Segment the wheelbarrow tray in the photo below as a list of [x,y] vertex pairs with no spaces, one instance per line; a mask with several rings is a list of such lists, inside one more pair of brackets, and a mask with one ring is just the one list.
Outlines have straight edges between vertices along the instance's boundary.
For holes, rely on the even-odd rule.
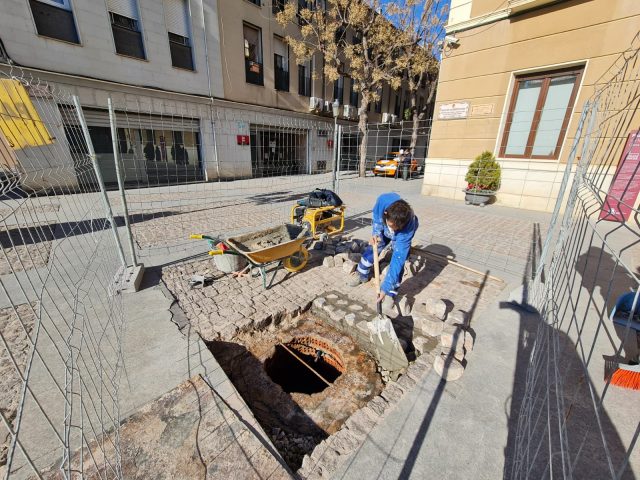
[[289,224],[285,224],[280,226],[227,239],[226,243],[240,254],[250,260],[252,264],[259,265],[266,264],[287,258],[300,250],[302,245],[307,238],[306,236],[302,236],[304,229],[297,225]]

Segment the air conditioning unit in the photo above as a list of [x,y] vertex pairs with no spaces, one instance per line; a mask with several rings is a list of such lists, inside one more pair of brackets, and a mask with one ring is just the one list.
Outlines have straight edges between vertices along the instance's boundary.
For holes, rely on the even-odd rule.
[[343,116],[346,118],[351,119],[355,117],[355,107],[354,107],[350,105],[345,105],[343,111]]
[[398,121],[398,116],[396,114],[392,114],[391,117],[390,123],[397,123]]
[[382,123],[390,123],[391,121],[391,114],[390,114],[386,112],[382,114]]
[[309,102],[309,110],[313,112],[319,112],[322,110],[323,104],[323,100],[320,98],[314,97],[310,97]]

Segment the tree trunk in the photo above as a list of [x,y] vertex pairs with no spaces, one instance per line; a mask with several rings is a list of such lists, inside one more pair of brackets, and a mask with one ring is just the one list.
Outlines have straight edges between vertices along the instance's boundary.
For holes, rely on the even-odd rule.
[[410,103],[412,110],[412,118],[413,122],[412,127],[412,131],[410,147],[410,151],[413,158],[415,158],[415,149],[417,142],[418,138],[419,120],[419,113],[417,107],[417,95],[415,90],[410,93]]
[[366,161],[368,138],[368,104],[369,106],[368,96],[363,95],[361,106],[359,112],[359,123],[358,125],[361,136],[359,150],[359,177],[366,177]]

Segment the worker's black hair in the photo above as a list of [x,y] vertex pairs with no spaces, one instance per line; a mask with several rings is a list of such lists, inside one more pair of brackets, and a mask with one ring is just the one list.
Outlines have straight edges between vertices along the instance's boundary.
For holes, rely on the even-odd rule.
[[393,224],[396,230],[402,230],[413,217],[413,211],[409,204],[404,200],[398,200],[392,204],[384,211],[384,221],[389,221]]

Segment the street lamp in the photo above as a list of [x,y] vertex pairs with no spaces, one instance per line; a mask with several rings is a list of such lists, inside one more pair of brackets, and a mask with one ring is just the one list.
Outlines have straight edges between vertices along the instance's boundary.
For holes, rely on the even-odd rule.
[[338,136],[337,119],[340,113],[340,104],[338,99],[335,99],[332,105],[333,114],[334,118],[334,139],[333,143],[334,151],[334,172],[333,177],[332,188],[335,192],[336,188],[336,182],[339,169],[338,148],[337,146],[338,142]]

